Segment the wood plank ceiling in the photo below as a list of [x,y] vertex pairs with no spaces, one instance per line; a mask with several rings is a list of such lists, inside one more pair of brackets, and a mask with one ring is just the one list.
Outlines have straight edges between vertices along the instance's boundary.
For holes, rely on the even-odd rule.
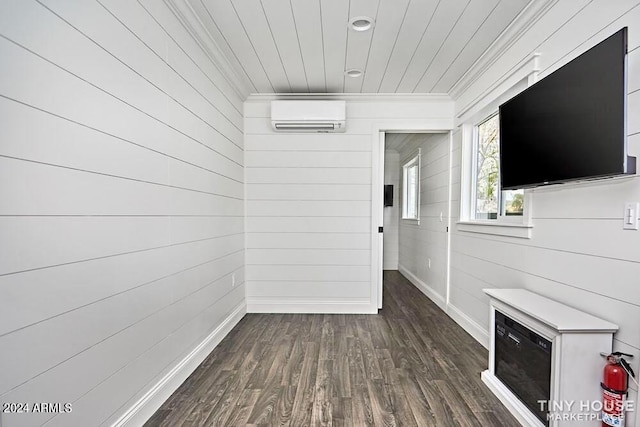
[[[253,93],[448,93],[452,87],[531,0],[187,0],[225,55]],[[349,19],[361,16],[373,17],[374,25],[369,31],[356,31],[348,27]],[[355,78],[345,76],[345,70],[362,69],[363,75]]]
[[413,145],[416,148],[428,139],[438,137],[439,133],[385,133],[385,150],[395,151],[399,153]]

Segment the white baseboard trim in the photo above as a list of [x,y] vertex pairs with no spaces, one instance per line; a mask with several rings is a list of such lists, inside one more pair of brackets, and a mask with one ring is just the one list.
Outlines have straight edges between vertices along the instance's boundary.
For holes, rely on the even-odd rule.
[[121,427],[142,426],[155,412],[202,362],[220,342],[243,317],[248,311],[244,301],[232,311],[214,331],[210,333],[207,337],[137,401],[114,423],[111,427]]
[[477,341],[487,349],[489,349],[489,335],[487,331],[458,308],[451,304],[448,304],[446,312],[450,317]]
[[431,287],[424,282],[416,276],[405,267],[399,263],[398,267],[398,271],[404,276],[439,307],[446,312],[446,302],[444,297],[439,294]]
[[444,297],[439,294],[433,289],[407,269],[407,268],[399,264],[399,272],[404,276],[448,315],[459,325],[483,346],[488,349],[489,345],[489,336],[487,331],[458,308],[451,304],[447,304]]
[[488,370],[486,370],[481,373],[481,378],[484,383],[498,398],[503,404],[518,421],[523,427],[544,427],[544,424],[516,397],[513,394],[499,379]]
[[247,298],[247,313],[285,313],[290,314],[297,313],[312,314],[310,313],[327,314],[374,314],[378,312],[377,305],[368,300],[356,301],[325,301],[313,299],[296,300],[292,300],[265,298]]

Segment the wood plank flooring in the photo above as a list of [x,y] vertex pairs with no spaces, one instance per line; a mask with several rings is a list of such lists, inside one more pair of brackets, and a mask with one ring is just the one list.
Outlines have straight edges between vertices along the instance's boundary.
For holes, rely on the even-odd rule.
[[266,314],[248,314],[153,416],[145,426],[384,426],[519,426],[515,420],[480,380],[480,372],[487,367],[488,352],[402,276],[396,271],[386,271],[384,278],[384,306],[378,315]]

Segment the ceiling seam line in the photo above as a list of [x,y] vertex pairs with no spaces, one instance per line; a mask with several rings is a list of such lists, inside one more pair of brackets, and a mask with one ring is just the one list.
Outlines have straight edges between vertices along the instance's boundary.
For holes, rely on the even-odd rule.
[[[345,47],[344,62],[343,70],[342,83],[342,93],[345,93],[344,92],[346,81],[345,82],[346,77],[344,73],[347,69],[347,55],[348,51],[349,39],[350,30],[348,27],[347,31]],[[347,19],[348,21],[350,14],[351,16],[351,0],[349,0]]]
[[243,22],[242,21],[232,0],[229,1],[240,24],[252,48],[269,83],[273,92],[275,92],[275,89],[271,80],[257,51],[249,35]]
[[327,88],[326,67],[325,51],[324,36],[324,31],[322,13],[322,1],[318,0],[318,2],[320,14],[319,13],[320,21],[321,40],[322,48],[322,58],[324,77],[324,81],[325,93],[327,92]]
[[251,77],[247,72],[245,68],[228,41],[224,34],[220,29],[213,16],[206,5],[204,4],[204,0],[200,0],[201,5],[218,31],[218,32],[222,37],[229,50],[232,54],[240,67],[249,80],[254,89],[258,92],[258,89],[255,83]]
[[264,8],[263,0],[259,0],[263,14],[273,42],[280,61],[282,66],[283,71],[287,80],[287,83],[289,87],[290,92],[293,92],[291,84],[286,68],[276,41],[265,9]]
[[422,81],[429,70],[433,64],[437,56],[440,52],[453,31],[466,11],[470,4],[472,0],[468,0],[468,1],[464,8],[449,31],[431,60],[429,64],[416,84],[411,92],[414,92]]
[[482,27],[493,14],[501,3],[504,1],[500,0],[486,17],[470,37],[465,44],[459,51],[455,58],[451,62],[449,65],[430,89],[429,93],[431,93],[433,90],[440,82],[444,76],[449,70],[457,59],[459,58],[462,53],[468,46],[471,41],[480,30]]
[[[367,76],[366,70],[367,70],[371,51],[375,35],[375,33],[377,25],[374,25],[369,45],[369,47],[365,64],[363,71],[363,76],[360,87],[360,91],[358,92],[362,93],[364,82]],[[374,22],[377,22],[377,19],[379,12],[381,1],[382,0],[379,0],[374,19]]]
[[439,0],[424,30],[419,41],[414,50],[402,76],[395,89],[397,91],[403,80],[415,56],[415,55],[425,36],[441,3],[441,0]]
[[303,53],[302,54],[302,49],[300,41],[298,29],[295,15],[292,3],[292,0],[289,0],[290,9],[296,35],[299,50],[304,72],[305,81],[307,88],[307,92],[310,93],[310,89],[309,82],[307,74],[306,66]]
[[386,66],[381,78],[377,91],[379,93],[385,77],[395,49],[400,33],[405,21],[411,2],[411,0],[408,1],[399,29],[396,33],[396,37],[390,53],[387,62]]

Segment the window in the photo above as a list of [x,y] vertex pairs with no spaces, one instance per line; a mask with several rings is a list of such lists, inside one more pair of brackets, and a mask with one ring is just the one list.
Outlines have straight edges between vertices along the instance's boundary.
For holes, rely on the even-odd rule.
[[472,210],[473,218],[477,220],[495,220],[508,221],[515,217],[520,217],[520,223],[524,212],[524,190],[507,190],[501,191],[499,180],[499,115],[495,114],[476,126],[474,134],[474,165],[475,169],[472,202]]
[[420,204],[419,200],[420,188],[420,151],[417,155],[403,165],[403,202],[402,219],[408,219],[419,220],[419,210]]
[[[531,190],[504,191],[500,188],[499,151],[499,105],[505,102],[524,90],[537,79],[534,59],[522,69],[531,69],[528,74],[504,91],[497,88],[481,98],[473,102],[462,112],[460,129],[452,134],[452,150],[456,150],[456,145],[460,144],[461,151],[459,157],[453,157],[453,162],[460,158],[460,189],[459,206],[460,218],[455,227],[457,231],[530,239],[533,233],[533,223],[531,218],[533,193]],[[522,162],[531,160],[523,157]],[[452,168],[457,166],[452,162]],[[501,81],[506,84],[506,80]]]

